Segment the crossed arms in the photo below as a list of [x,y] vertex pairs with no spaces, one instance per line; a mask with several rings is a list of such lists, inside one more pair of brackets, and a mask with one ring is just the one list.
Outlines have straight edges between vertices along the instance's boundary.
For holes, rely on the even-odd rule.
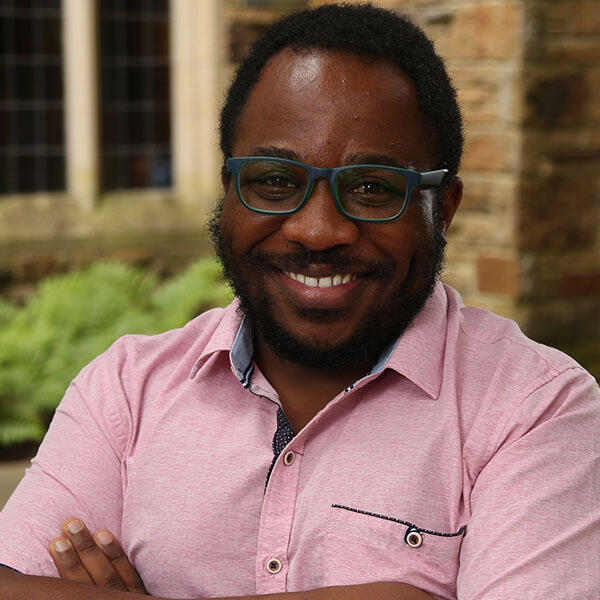
[[[0,569],[0,598],[16,600],[126,600],[148,596],[143,581],[124,553],[118,541],[106,530],[100,530],[92,536],[83,522],[76,519],[69,519],[63,525],[63,536],[52,541],[49,551],[62,579],[24,575],[5,568]],[[343,586],[324,588],[303,592],[263,595],[264,600],[363,600],[366,596],[371,600],[427,600],[433,597],[410,585],[391,582],[382,582],[352,586]],[[248,600],[248,596],[228,600]]]

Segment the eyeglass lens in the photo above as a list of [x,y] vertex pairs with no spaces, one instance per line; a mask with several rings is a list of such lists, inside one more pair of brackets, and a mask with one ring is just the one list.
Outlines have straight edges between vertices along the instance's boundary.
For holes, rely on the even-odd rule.
[[[368,219],[388,219],[400,213],[405,205],[407,184],[404,176],[401,172],[368,166],[361,166],[345,169],[337,173],[334,184],[334,192],[343,210],[350,216]],[[303,166],[272,160],[257,160],[244,163],[239,173],[240,191],[244,202],[252,208],[275,213],[293,211],[303,202],[309,183],[309,173]]]

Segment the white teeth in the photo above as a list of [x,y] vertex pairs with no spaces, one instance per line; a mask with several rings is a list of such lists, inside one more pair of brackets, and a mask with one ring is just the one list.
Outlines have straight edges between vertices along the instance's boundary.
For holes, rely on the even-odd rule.
[[327,288],[347,283],[356,279],[356,276],[349,274],[341,275],[340,273],[333,276],[329,276],[317,278],[303,275],[304,274],[290,272],[286,271],[285,274],[289,277],[309,287],[314,287]]

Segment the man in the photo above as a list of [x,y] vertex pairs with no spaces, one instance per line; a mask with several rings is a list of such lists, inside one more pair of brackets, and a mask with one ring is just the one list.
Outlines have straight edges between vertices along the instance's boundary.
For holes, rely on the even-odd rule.
[[419,29],[388,12],[368,6],[326,6],[287,17],[270,29],[238,71],[223,110],[221,124],[224,198],[211,225],[218,252],[238,297],[233,306],[201,315],[182,329],[151,338],[126,336],[82,371],[68,390],[33,466],[6,507],[0,522],[0,562],[16,570],[0,569],[0,598],[130,598],[124,590],[164,597],[246,597],[265,594],[271,599],[438,598],[600,598],[600,402],[596,382],[567,356],[526,339],[514,323],[462,304],[456,292],[438,282],[446,233],[462,196],[457,172],[462,144],[460,113],[443,64]]

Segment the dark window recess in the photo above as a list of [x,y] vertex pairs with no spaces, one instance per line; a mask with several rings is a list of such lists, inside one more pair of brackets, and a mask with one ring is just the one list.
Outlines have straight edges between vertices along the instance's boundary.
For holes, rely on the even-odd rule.
[[99,22],[101,113],[101,166],[102,188],[106,190],[164,187],[171,185],[171,142],[169,64],[169,17],[168,0],[141,1],[137,0],[99,0]]
[[65,161],[63,87],[61,0],[0,0],[0,194],[24,193],[65,190]]

